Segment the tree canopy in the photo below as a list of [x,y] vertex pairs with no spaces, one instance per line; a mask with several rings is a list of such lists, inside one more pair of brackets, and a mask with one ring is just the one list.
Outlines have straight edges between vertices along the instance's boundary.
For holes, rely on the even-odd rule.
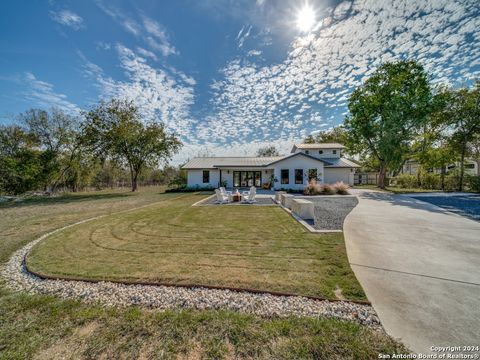
[[266,146],[258,149],[257,152],[257,156],[260,157],[265,157],[278,156],[280,155],[278,150],[277,149],[274,145],[269,145],[271,146]]
[[163,124],[154,122],[143,123],[137,106],[131,101],[114,99],[109,102],[102,102],[96,107],[85,113],[86,122],[83,126],[83,142],[100,157],[109,157],[128,167],[131,177],[132,191],[136,191],[138,177],[142,169],[146,166],[158,165],[159,161],[167,161],[181,148],[181,142],[175,135],[166,133]]
[[366,157],[371,156],[377,159],[380,165],[379,182],[379,187],[384,188],[386,171],[400,167],[409,151],[409,147],[417,130],[425,123],[431,107],[432,95],[426,73],[421,65],[411,61],[400,61],[393,63],[386,63],[378,68],[370,78],[360,87],[355,90],[350,97],[348,107],[350,113],[346,118],[344,124],[346,132],[346,145],[350,153],[362,155]]

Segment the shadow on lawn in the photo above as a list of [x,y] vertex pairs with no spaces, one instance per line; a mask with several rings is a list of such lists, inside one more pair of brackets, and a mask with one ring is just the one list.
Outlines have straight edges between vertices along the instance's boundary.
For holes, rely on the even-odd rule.
[[46,205],[62,204],[85,201],[91,201],[125,198],[132,196],[135,193],[128,192],[123,193],[104,193],[74,194],[67,194],[59,196],[43,197],[37,197],[27,198],[20,201],[12,201],[8,202],[0,203],[0,209],[37,205],[41,206]]

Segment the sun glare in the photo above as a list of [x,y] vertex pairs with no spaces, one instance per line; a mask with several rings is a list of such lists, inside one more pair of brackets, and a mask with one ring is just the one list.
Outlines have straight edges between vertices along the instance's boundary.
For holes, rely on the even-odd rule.
[[309,5],[305,4],[302,9],[299,10],[297,14],[297,18],[296,23],[299,30],[303,32],[308,32],[312,29],[315,24],[315,12],[313,8]]

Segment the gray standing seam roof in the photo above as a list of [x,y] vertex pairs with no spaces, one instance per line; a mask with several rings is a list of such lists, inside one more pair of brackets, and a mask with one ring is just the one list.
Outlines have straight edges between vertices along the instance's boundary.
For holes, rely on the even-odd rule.
[[204,157],[194,158],[187,162],[182,168],[185,169],[213,169],[221,167],[264,167],[276,162],[278,162],[284,159],[299,155],[305,156],[325,163],[325,167],[358,167],[360,166],[347,159],[339,158],[318,159],[312,156],[301,153],[297,153],[293,155],[269,157]]

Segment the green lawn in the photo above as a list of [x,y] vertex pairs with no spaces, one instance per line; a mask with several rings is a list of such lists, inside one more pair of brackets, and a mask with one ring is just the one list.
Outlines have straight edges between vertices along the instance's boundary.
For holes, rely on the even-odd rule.
[[364,300],[365,296],[348,263],[342,234],[336,233],[322,235],[309,233],[288,214],[277,206],[213,206],[191,207],[206,195],[181,194],[144,208],[115,214],[70,228],[56,234],[38,244],[27,258],[28,268],[38,273],[76,279],[143,281],[173,284],[190,284],[220,286],[270,291],[275,291],[330,298],[335,298],[334,290],[339,289],[346,299]]
[[[379,353],[392,354],[406,351],[404,347],[387,336],[356,324],[334,319],[264,319],[249,315],[225,311],[204,311],[184,310],[161,312],[135,308],[119,309],[94,306],[74,301],[67,301],[48,296],[31,296],[6,290],[0,282],[0,359],[111,358],[155,358],[162,359],[195,358],[222,358],[329,359],[359,359],[378,358]],[[0,205],[0,263],[5,262],[13,252],[35,238],[56,228],[94,216],[114,213],[167,199],[179,194],[163,194],[161,188],[146,188],[135,194],[119,191],[108,191],[74,194],[54,199],[29,201],[21,204]]]

